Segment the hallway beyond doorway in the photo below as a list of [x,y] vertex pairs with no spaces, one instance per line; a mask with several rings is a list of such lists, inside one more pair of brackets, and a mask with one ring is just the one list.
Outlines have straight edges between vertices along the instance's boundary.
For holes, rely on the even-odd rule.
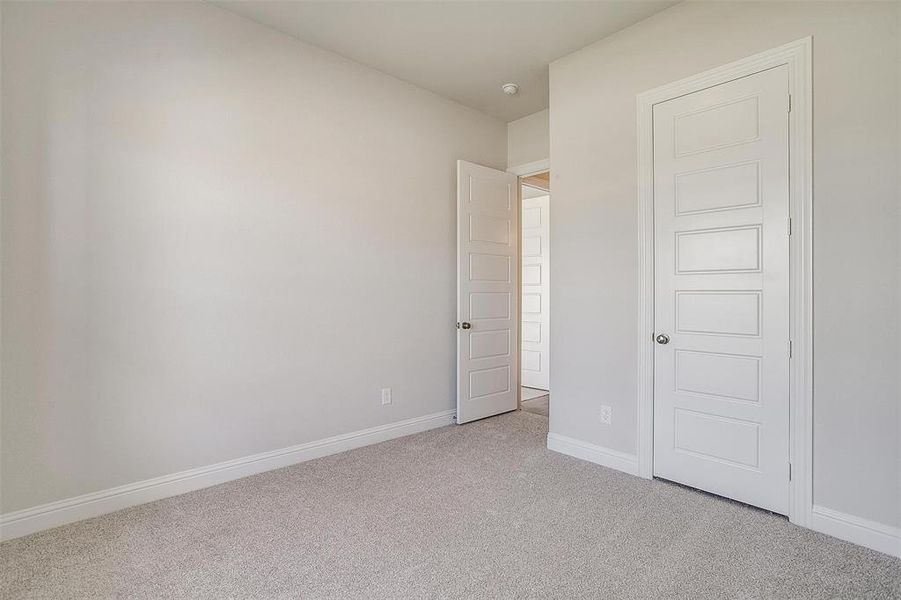
[[549,417],[549,391],[526,387],[521,387],[521,396],[522,400],[521,404],[522,410],[528,412],[546,417]]

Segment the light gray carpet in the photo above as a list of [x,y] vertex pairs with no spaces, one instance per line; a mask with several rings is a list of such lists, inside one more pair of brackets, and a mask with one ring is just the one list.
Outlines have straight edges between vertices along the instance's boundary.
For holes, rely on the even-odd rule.
[[546,417],[549,417],[549,395],[545,394],[545,395],[528,400],[524,400],[521,404],[521,410]]
[[462,426],[452,426],[275,471],[15,540],[0,546],[3,598],[671,598],[901,598],[901,561],[789,524],[783,518],[671,484],[643,480],[545,450],[547,419],[521,411]]

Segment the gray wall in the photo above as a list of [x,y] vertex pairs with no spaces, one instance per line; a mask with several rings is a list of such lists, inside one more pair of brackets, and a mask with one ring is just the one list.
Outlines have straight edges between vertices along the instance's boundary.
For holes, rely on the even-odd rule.
[[[455,160],[461,158],[503,169],[506,162],[506,123],[314,48],[208,4],[130,3],[4,3],[2,10],[2,324],[2,512],[7,512],[135,481],[453,408],[454,395],[455,299]],[[378,389],[391,386],[394,404],[382,408]]]
[[545,109],[508,123],[507,136],[507,164],[508,168],[516,167],[549,159],[549,110]]
[[[842,3],[686,2],[551,64],[550,151],[553,169],[554,215],[551,234],[554,254],[551,387],[553,391],[552,432],[627,453],[636,453],[638,255],[637,250],[636,97],[638,93],[806,36],[814,39],[814,152],[815,420],[814,493],[816,504],[889,525],[901,525],[899,419],[899,290],[901,271],[899,248],[899,3]],[[613,426],[600,424],[599,405],[613,406]]]

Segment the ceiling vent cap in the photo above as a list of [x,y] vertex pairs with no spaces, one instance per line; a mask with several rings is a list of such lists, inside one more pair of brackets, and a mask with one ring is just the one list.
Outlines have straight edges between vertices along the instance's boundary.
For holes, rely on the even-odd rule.
[[519,90],[519,86],[514,83],[506,83],[501,86],[503,93],[509,96],[514,96],[518,94]]

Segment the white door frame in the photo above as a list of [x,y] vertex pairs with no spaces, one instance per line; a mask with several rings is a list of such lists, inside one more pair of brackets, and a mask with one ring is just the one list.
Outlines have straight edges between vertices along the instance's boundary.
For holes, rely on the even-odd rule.
[[521,178],[546,172],[550,170],[550,163],[549,159],[543,159],[541,160],[508,168],[507,172],[518,176]]
[[810,527],[813,506],[812,473],[813,438],[812,427],[812,87],[812,39],[808,37],[744,59],[639,94],[637,98],[639,222],[639,313],[638,426],[637,445],[638,475],[649,479],[653,477],[654,353],[654,296],[655,292],[653,122],[653,106],[662,102],[782,65],[788,65],[790,102],[789,124],[790,202],[790,338],[792,346],[790,364],[790,452],[791,470],[789,516],[792,523]]

